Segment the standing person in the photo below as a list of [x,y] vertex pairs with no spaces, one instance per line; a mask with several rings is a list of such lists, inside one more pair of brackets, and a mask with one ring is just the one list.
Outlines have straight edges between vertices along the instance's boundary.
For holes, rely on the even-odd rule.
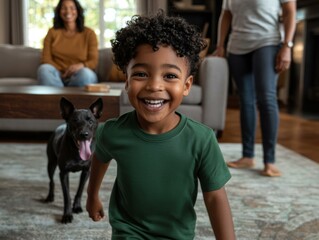
[[92,29],[84,26],[84,18],[83,9],[77,0],[60,0],[54,11],[54,24],[52,28],[50,28],[44,40],[44,46],[42,54],[42,63],[38,70],[38,80],[41,85],[58,86],[58,87],[69,86],[84,86],[84,85],[98,82],[97,77],[94,71],[98,62],[98,47],[96,35]]
[[[295,29],[296,1],[294,0],[223,0],[223,7],[219,22],[219,27],[217,48],[213,55],[224,57],[225,53],[224,47],[226,38],[231,27],[231,32],[229,38],[227,51],[230,70],[236,84],[238,90],[240,101],[240,117],[243,149],[242,156],[239,160],[227,163],[228,167],[239,168],[250,168],[254,166],[254,148],[256,125],[256,102],[259,110],[262,134],[263,156],[264,168],[261,172],[262,175],[272,177],[281,175],[281,173],[275,165],[275,151],[279,121],[279,112],[278,108],[276,88],[278,73],[288,69],[291,61],[291,48],[293,45],[292,41]],[[282,14],[284,33],[284,39],[281,44],[280,19],[280,14],[282,9]]]
[[198,32],[183,19],[165,16],[161,10],[156,16],[150,17],[134,16],[126,27],[117,32],[116,39],[111,41],[114,55],[114,61],[126,75],[126,90],[130,101],[135,110],[104,123],[98,128],[96,137],[97,141],[88,187],[87,210],[93,221],[100,221],[104,216],[103,206],[99,198],[99,191],[102,180],[112,159],[117,162],[117,174],[110,199],[109,218],[112,229],[112,239],[193,239],[195,234],[196,215],[194,208],[198,191],[198,178],[201,185],[206,206],[216,238],[217,239],[235,239],[232,217],[224,186],[231,177],[212,129],[190,119],[176,111],[184,96],[188,95],[200,60],[199,54],[206,44]]

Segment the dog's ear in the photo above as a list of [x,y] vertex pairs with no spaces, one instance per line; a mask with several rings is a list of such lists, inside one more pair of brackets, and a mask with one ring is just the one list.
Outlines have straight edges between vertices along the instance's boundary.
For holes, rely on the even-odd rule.
[[103,106],[103,102],[102,98],[98,98],[95,102],[91,104],[90,109],[95,117],[95,118],[99,119],[102,115]]
[[73,104],[68,100],[66,98],[62,97],[60,101],[60,105],[61,115],[63,119],[68,120],[72,113],[74,112],[75,108]]

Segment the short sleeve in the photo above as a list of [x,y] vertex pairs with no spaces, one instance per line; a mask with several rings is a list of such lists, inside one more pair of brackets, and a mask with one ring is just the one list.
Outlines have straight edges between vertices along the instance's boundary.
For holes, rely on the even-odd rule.
[[107,149],[107,144],[104,138],[105,134],[103,133],[108,132],[104,129],[106,129],[106,122],[99,125],[96,131],[96,139],[95,150],[94,152],[98,160],[105,163],[109,162],[112,158]]
[[203,152],[200,163],[198,171],[198,177],[200,181],[201,187],[203,192],[207,192],[217,190],[221,188],[228,182],[231,177],[231,175],[225,161],[215,136],[212,133],[211,136],[208,140],[206,146],[204,146]]

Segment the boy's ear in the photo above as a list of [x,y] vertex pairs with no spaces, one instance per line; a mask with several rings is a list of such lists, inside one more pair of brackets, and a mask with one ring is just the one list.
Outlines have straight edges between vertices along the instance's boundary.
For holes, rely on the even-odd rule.
[[125,90],[127,93],[128,85],[128,77],[127,72],[124,73],[125,79]]
[[187,96],[189,94],[191,87],[193,83],[193,75],[190,75],[190,77],[189,75],[185,81],[184,85],[184,89],[183,96]]
[[126,78],[125,83],[125,90],[127,93],[128,89],[128,78]]

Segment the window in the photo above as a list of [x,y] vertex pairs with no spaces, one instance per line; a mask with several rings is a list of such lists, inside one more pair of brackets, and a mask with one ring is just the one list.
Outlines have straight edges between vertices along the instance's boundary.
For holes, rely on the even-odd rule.
[[[84,10],[85,18],[85,26],[92,28],[97,35],[100,48],[105,47],[110,47],[110,40],[114,38],[116,31],[126,25],[126,23],[136,12],[136,0],[81,0],[80,2]],[[26,45],[38,48],[43,48],[43,40],[49,28],[53,26],[54,8],[57,4],[58,0],[25,0],[26,2],[25,9],[26,7],[26,25],[27,29],[26,34]]]

